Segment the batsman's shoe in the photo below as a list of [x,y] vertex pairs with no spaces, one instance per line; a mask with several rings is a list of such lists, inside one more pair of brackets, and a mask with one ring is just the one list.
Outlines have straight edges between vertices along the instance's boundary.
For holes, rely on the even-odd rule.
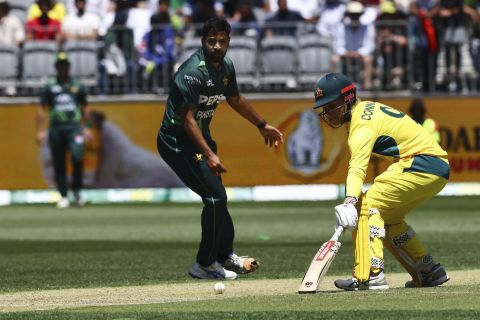
[[64,197],[63,197],[59,199],[57,203],[57,208],[61,209],[68,208],[70,206],[70,202],[68,198]]
[[[430,271],[425,273],[423,272],[420,273],[421,277],[421,287],[431,287],[438,286],[448,281],[449,277],[446,272],[442,265],[438,264],[434,265]],[[414,288],[415,284],[413,280],[405,282],[405,288]]]
[[215,262],[210,265],[206,267],[202,266],[196,261],[189,270],[188,272],[191,277],[199,279],[214,279],[233,280],[237,278],[237,273],[227,270],[221,266],[218,262]]
[[226,269],[232,271],[239,274],[245,274],[256,271],[260,267],[259,261],[253,258],[245,256],[239,256],[233,253],[221,264]]
[[343,280],[340,279],[335,281],[334,283],[337,288],[342,289],[347,291],[368,290],[385,290],[389,288],[384,272],[383,271],[375,275],[371,275],[368,281],[361,283],[355,278]]

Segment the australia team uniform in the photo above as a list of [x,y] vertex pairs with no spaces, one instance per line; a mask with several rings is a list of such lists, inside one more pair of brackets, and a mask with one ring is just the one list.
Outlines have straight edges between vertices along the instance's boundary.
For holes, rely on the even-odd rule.
[[72,190],[76,191],[80,190],[82,186],[83,164],[84,142],[81,123],[82,117],[82,109],[87,103],[86,93],[84,87],[78,82],[71,79],[64,85],[59,84],[56,77],[49,79],[41,94],[41,104],[48,108],[49,121],[48,140],[52,155],[54,170],[56,184],[62,197],[66,198],[68,189],[65,166],[66,152],[69,149],[73,166]]
[[217,152],[216,142],[211,137],[209,126],[220,99],[224,97],[235,96],[239,95],[234,67],[232,61],[226,56],[218,70],[209,67],[206,62],[203,49],[199,49],[180,67],[174,77],[161,126],[157,138],[157,146],[161,156],[187,186],[202,197],[204,205],[201,218],[202,228],[202,237],[196,261],[205,267],[216,261],[224,261],[233,251],[234,227],[227,206],[227,198],[225,189],[221,181],[221,177],[214,174],[210,169],[205,158],[187,135],[185,131],[181,117],[181,109],[186,108],[196,108],[195,118],[204,138],[213,152]]
[[[353,106],[349,128],[348,143],[351,155],[346,185],[346,195],[360,199],[357,205],[359,212],[359,229],[362,228],[360,220],[368,221],[367,228],[364,233],[368,234],[370,266],[373,272],[384,269],[383,248],[384,244],[397,258],[413,277],[414,281],[420,281],[415,277],[422,264],[428,264],[432,259],[417,239],[414,231],[404,220],[405,215],[423,201],[433,196],[443,189],[447,182],[450,173],[447,154],[432,137],[428,132],[404,113],[377,102],[361,101]],[[384,173],[376,177],[372,186],[366,193],[362,195],[362,187],[372,153],[384,157],[391,158],[393,162]],[[367,248],[355,231],[353,235],[355,247],[355,273],[360,273],[361,247]]]

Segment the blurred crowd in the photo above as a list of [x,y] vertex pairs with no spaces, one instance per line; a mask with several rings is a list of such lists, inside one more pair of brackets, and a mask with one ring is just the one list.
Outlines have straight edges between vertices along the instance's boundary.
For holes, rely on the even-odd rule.
[[[57,41],[60,48],[67,41],[96,41],[99,45],[99,87],[102,92],[107,84],[108,77],[126,74],[126,91],[135,91],[135,80],[147,78],[156,73],[162,75],[158,80],[166,79],[165,74],[171,74],[178,64],[183,42],[187,37],[200,37],[197,27],[213,16],[225,17],[231,24],[233,36],[240,35],[256,38],[259,42],[264,38],[278,35],[298,37],[300,33],[315,33],[326,39],[330,39],[332,45],[331,70],[344,72],[351,75],[364,90],[377,89],[386,90],[404,88],[408,83],[413,84],[414,89],[426,91],[442,90],[456,92],[465,87],[460,74],[467,53],[469,62],[477,77],[480,70],[480,0],[237,0],[7,0],[0,0],[0,45],[20,46],[27,41]],[[298,28],[300,22],[306,27]],[[438,71],[440,65],[444,71]]]

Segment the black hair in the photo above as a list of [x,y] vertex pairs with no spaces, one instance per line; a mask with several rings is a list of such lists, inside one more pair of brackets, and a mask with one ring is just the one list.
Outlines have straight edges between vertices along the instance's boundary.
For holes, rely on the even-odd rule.
[[231,27],[229,23],[224,19],[219,18],[215,17],[216,18],[212,18],[205,22],[202,32],[202,37],[206,37],[211,33],[225,32],[228,36],[229,36],[231,29]]

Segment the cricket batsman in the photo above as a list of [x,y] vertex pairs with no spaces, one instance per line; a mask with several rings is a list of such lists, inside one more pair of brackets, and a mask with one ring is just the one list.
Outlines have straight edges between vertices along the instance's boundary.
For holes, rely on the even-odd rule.
[[[405,287],[431,287],[440,285],[450,279],[443,266],[437,263],[416,237],[414,229],[405,222],[405,216],[422,202],[432,197],[442,190],[448,181],[450,171],[447,154],[425,129],[404,113],[377,102],[359,100],[356,95],[356,88],[352,81],[342,74],[330,73],[320,78],[316,84],[314,109],[319,110],[321,118],[333,128],[339,128],[345,125],[348,133],[348,144],[351,155],[346,183],[346,196],[342,204],[334,208],[338,224],[352,231],[355,259],[353,278],[335,281],[335,286],[344,290],[379,290],[388,289],[384,268],[384,244],[413,278],[405,283]],[[393,163],[381,174],[374,179],[374,183],[367,192],[362,193],[362,186],[364,182],[371,154],[392,159]]]

